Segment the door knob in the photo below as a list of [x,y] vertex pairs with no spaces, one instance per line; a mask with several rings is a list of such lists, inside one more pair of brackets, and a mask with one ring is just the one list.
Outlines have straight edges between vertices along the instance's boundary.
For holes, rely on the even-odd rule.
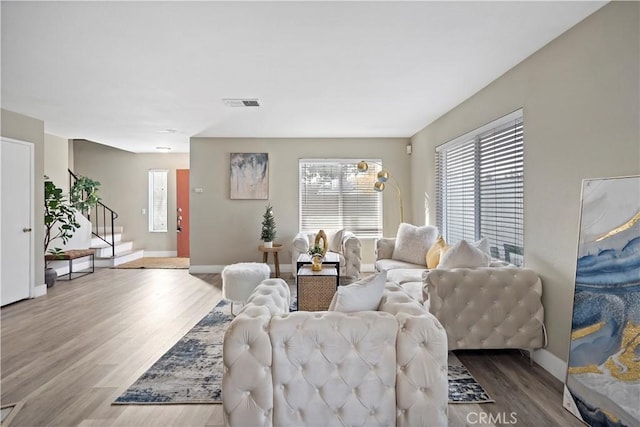
[[26,233],[33,231],[32,230],[32,228],[30,228],[26,227],[21,230]]

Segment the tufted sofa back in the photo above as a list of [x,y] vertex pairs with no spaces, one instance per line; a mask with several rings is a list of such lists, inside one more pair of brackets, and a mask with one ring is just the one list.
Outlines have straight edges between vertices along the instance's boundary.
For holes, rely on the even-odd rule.
[[288,315],[277,315],[271,319],[270,334],[273,351],[274,425],[283,426],[300,426],[359,425],[386,426],[395,424],[396,392],[396,349],[395,344],[398,325],[394,316],[380,312],[365,312],[349,315],[336,312],[299,312]]
[[223,387],[223,404],[225,423],[231,426],[291,426],[378,425],[391,426],[447,425],[447,359],[446,334],[437,319],[412,300],[396,284],[388,283],[379,310],[347,314],[336,312],[305,312],[287,313],[288,309],[276,301],[286,294],[280,281],[256,288],[259,297],[251,298],[226,331],[223,349],[224,368]]
[[540,279],[533,270],[507,265],[507,266],[476,268],[459,268],[447,270],[437,269],[428,271],[424,276],[424,292],[428,297],[431,312],[440,320],[447,332],[449,350],[462,349],[516,348],[525,349],[536,349],[544,346],[544,309],[541,302],[542,286]]

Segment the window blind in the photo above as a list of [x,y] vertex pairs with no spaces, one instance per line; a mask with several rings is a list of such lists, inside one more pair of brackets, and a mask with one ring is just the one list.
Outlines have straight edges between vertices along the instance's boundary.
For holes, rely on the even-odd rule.
[[477,240],[481,238],[487,238],[493,257],[519,265],[523,265],[524,237],[524,128],[521,110],[488,125],[477,131],[436,148],[437,224],[448,243],[453,244],[461,240]]
[[361,159],[299,159],[299,201],[300,231],[307,232],[316,232],[320,229],[345,229],[354,233],[359,237],[382,237],[382,194],[373,189],[377,173],[382,168],[372,162],[380,163],[380,159],[366,160],[369,164],[368,172],[358,173],[356,165]]

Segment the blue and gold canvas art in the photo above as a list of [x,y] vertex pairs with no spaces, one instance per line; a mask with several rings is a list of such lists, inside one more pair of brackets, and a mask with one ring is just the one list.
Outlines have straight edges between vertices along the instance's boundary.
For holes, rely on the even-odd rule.
[[572,324],[564,402],[565,407],[588,425],[605,427],[640,426],[640,176],[584,180],[583,187]]

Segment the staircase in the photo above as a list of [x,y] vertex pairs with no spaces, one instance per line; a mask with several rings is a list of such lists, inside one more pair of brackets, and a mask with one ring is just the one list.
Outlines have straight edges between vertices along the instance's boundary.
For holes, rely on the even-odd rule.
[[91,248],[96,250],[95,255],[95,267],[112,267],[141,258],[145,255],[143,250],[133,250],[133,241],[122,241],[123,231],[123,226],[113,226],[113,234],[111,227],[104,227],[100,226],[98,230],[95,226],[92,232]]
[[[95,250],[95,267],[113,267],[131,261],[142,258],[144,253],[143,250],[133,250],[133,241],[122,241],[123,231],[123,226],[115,226],[115,221],[118,217],[118,214],[100,201],[93,207],[81,213],[91,223],[91,233],[90,248]],[[70,170],[68,170],[69,176],[69,187],[70,189],[79,177]]]

